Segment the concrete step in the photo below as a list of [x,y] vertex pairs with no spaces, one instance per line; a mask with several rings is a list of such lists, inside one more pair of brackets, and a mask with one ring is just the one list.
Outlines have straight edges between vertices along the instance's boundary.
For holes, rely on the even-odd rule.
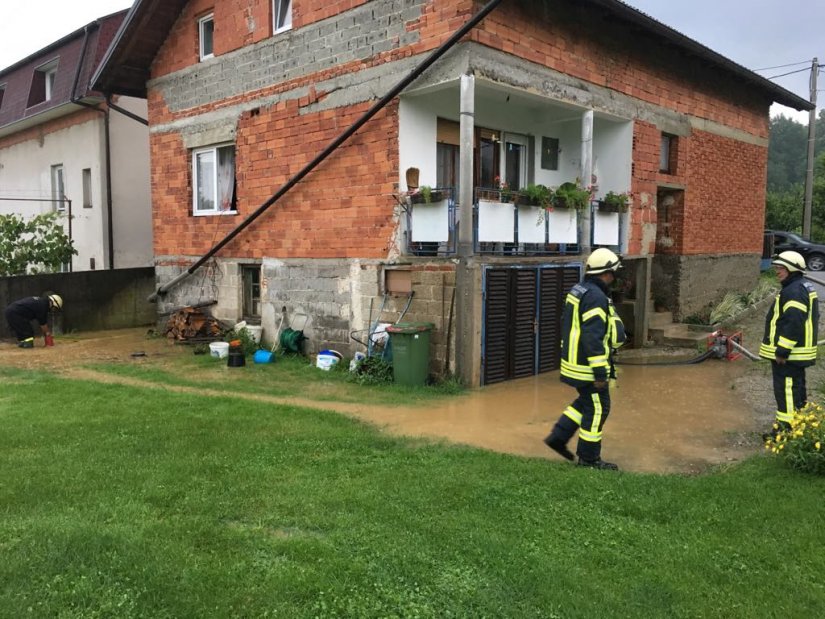
[[649,329],[663,329],[673,324],[673,317],[672,312],[654,312],[649,314]]
[[704,347],[708,337],[708,333],[694,330],[689,328],[689,325],[683,324],[673,324],[660,330],[659,339],[653,335],[653,330],[650,331],[650,337],[662,345],[678,347],[695,348],[701,344]]

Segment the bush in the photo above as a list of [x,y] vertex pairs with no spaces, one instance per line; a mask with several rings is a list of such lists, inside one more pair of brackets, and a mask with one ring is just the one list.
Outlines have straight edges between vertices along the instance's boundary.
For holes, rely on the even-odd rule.
[[247,329],[244,327],[238,330],[232,330],[226,333],[224,337],[225,341],[230,342],[234,340],[238,340],[245,356],[253,355],[260,347]]
[[367,357],[358,363],[354,372],[350,372],[349,379],[361,385],[376,385],[385,384],[393,382],[393,370],[392,365],[377,356]]
[[[825,475],[825,452],[821,449],[825,443],[825,411],[819,404],[810,403],[794,414],[790,428],[777,433],[776,437],[767,441],[765,447],[793,468],[804,472]],[[774,429],[780,429],[775,424]]]

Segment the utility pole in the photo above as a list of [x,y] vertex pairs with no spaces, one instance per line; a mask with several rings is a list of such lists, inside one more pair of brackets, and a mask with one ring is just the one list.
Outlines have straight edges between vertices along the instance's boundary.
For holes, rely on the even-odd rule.
[[803,225],[802,229],[803,237],[810,239],[811,230],[814,163],[814,155],[816,124],[817,80],[819,68],[818,58],[814,57],[812,61],[810,84],[810,100],[813,106],[809,113],[807,168],[805,187],[805,192],[803,216]]

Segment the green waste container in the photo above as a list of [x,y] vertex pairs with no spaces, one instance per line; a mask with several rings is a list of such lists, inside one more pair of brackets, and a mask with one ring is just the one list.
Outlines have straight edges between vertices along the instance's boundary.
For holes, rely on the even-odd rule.
[[387,327],[387,331],[390,335],[393,357],[393,374],[395,383],[412,386],[425,385],[429,374],[429,352],[430,334],[435,325],[431,323],[401,322]]

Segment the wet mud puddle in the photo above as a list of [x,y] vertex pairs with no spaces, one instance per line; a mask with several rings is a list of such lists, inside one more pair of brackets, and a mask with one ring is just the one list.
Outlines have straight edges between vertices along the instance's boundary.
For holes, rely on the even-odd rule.
[[[644,472],[699,472],[712,465],[738,460],[753,453],[754,447],[736,447],[731,437],[757,430],[753,413],[730,386],[743,368],[728,362],[710,360],[697,365],[675,366],[621,366],[618,387],[611,389],[612,410],[604,431],[602,456],[626,470]],[[559,382],[557,371],[539,376],[490,386],[444,404],[420,408],[373,409],[348,406],[348,410],[335,409],[382,426],[392,433],[440,438],[502,452],[564,461],[541,442],[562,411],[576,396],[576,390]],[[574,451],[577,440],[574,436],[570,446]]]

